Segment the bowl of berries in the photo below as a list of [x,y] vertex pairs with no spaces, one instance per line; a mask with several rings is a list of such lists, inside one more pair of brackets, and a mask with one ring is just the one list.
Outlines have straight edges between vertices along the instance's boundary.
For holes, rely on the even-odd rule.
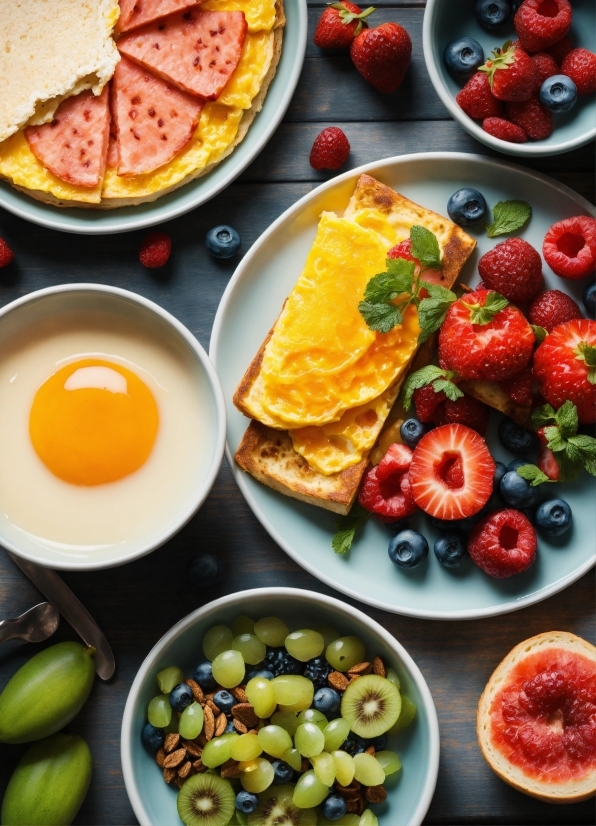
[[123,717],[121,751],[124,780],[134,812],[141,824],[203,826],[295,824],[301,826],[336,823],[346,826],[371,826],[400,823],[409,826],[422,823],[434,792],[439,762],[439,733],[435,706],[423,677],[406,650],[384,629],[357,609],[323,594],[288,588],[263,588],[229,595],[197,609],[167,632],[145,659],[131,687]]
[[424,16],[423,41],[425,61],[434,88],[451,115],[476,139],[498,151],[519,156],[537,156],[563,153],[583,145],[596,137],[596,31],[595,6],[590,3],[561,0],[470,0],[456,4],[435,0],[428,0]]

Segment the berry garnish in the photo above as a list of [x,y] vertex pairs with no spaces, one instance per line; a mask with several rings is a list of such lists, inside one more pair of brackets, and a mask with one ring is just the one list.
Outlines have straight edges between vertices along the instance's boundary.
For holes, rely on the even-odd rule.
[[490,515],[480,521],[473,529],[468,544],[468,551],[473,560],[485,573],[496,578],[505,578],[526,570],[535,560],[537,544],[535,531],[527,517],[517,510],[506,509]]
[[440,425],[452,423],[458,423],[470,428],[481,435],[484,435],[488,426],[489,416],[489,408],[484,404],[471,396],[464,394],[465,395],[455,400],[446,399],[437,409],[434,416],[434,421],[436,425]]
[[509,0],[477,0],[475,4],[474,13],[479,24],[484,28],[489,31],[499,28],[509,20],[511,15],[511,6]]
[[354,38],[362,31],[363,27],[368,25],[366,20],[375,9],[371,6],[364,11],[355,4],[346,0],[342,2],[333,3],[326,8],[320,18],[314,35],[314,44],[320,48],[349,48]]
[[488,288],[496,291],[512,302],[524,302],[532,299],[543,286],[542,261],[538,252],[526,241],[520,238],[510,238],[498,244],[480,258],[478,265],[479,273],[483,281]]
[[444,534],[435,541],[434,548],[435,556],[442,565],[448,568],[455,568],[460,567],[467,555],[467,550],[465,542],[459,534],[452,533],[450,534]]
[[568,503],[564,500],[558,498],[548,500],[541,503],[537,509],[536,514],[536,523],[540,532],[548,536],[560,536],[570,528],[572,520],[572,512]]
[[582,299],[587,312],[590,316],[594,317],[596,313],[596,285],[593,281],[591,284],[588,284],[584,291]]
[[531,58],[536,70],[536,81],[534,89],[534,93],[538,93],[544,81],[553,76],[559,74],[559,68],[557,63],[551,54],[545,52],[534,54]]
[[365,475],[359,493],[359,504],[368,511],[375,513],[380,520],[386,522],[393,522],[404,518],[415,512],[417,508],[412,496],[408,472],[412,456],[412,452],[406,445],[393,444],[378,466],[370,468]]
[[456,95],[455,100],[463,111],[470,117],[477,120],[498,117],[503,113],[503,103],[493,96],[486,73],[478,71],[470,78],[460,92]]
[[228,225],[219,225],[208,231],[205,240],[205,244],[210,253],[215,257],[225,259],[234,256],[240,248],[241,240],[237,231]]
[[375,28],[363,30],[353,41],[350,48],[350,55],[357,70],[371,85],[379,91],[387,94],[395,92],[400,86],[410,63],[412,48],[411,39],[407,30],[395,22],[387,22]]
[[585,277],[593,273],[596,266],[596,219],[586,216],[576,216],[555,223],[546,233],[542,250],[545,260],[554,272],[561,277],[574,280]]
[[413,397],[414,405],[418,419],[424,424],[433,423],[436,410],[447,398],[445,392],[441,390],[438,392],[434,390],[432,384],[428,384],[413,391]]
[[500,421],[498,429],[498,435],[502,445],[511,452],[517,455],[523,455],[532,451],[535,447],[537,443],[537,437],[532,431],[527,429],[510,419],[505,417]]
[[[538,488],[530,485],[528,481],[518,474],[516,470],[508,470],[501,480],[500,485],[500,493],[510,507],[521,509],[530,508],[534,506],[538,500]],[[524,459],[523,464],[527,464]]]
[[479,191],[469,188],[462,188],[455,192],[449,199],[447,206],[448,215],[453,222],[461,226],[466,226],[474,224],[484,220],[488,211],[486,202],[483,195]]
[[586,95],[596,93],[596,55],[584,48],[579,48],[571,50],[561,63],[561,73],[568,76],[576,85],[578,95]]
[[539,94],[540,103],[546,108],[553,112],[558,113],[566,112],[572,109],[575,105],[577,101],[577,87],[573,80],[565,75],[561,74],[556,74],[544,80],[540,87]]
[[530,52],[538,52],[554,46],[557,42],[567,35],[572,21],[572,11],[569,0],[525,0],[516,13],[514,19],[514,25],[522,46]]
[[575,48],[569,36],[565,36],[553,46],[548,49],[548,53],[552,56],[558,65],[561,66],[565,57]]
[[555,327],[564,322],[576,319],[581,319],[583,315],[577,303],[569,296],[558,290],[548,290],[538,295],[533,301],[528,310],[528,319],[532,325],[542,327],[550,333]]
[[422,437],[427,431],[423,423],[419,419],[413,418],[409,418],[403,422],[400,428],[400,435],[404,444],[413,449],[418,443]]
[[141,245],[139,252],[139,259],[142,265],[148,268],[159,268],[164,266],[169,259],[171,251],[172,243],[171,238],[163,232],[152,232],[146,236]]
[[501,387],[514,402],[523,407],[531,407],[533,402],[533,373],[531,368],[527,368],[509,379],[500,382]]
[[508,119],[516,125],[522,128],[530,140],[540,140],[548,138],[553,132],[554,126],[551,111],[542,104],[538,96],[533,95],[527,102],[509,102],[506,107],[506,114]]
[[520,127],[503,118],[497,117],[488,117],[483,120],[482,125],[483,130],[492,136],[500,140],[516,143],[525,143],[528,139],[524,130]]
[[539,469],[550,481],[558,481],[560,477],[560,468],[554,453],[545,444],[540,444],[537,463]]
[[536,81],[536,67],[527,53],[519,45],[506,42],[502,49],[497,48],[493,51],[491,56],[479,70],[487,74],[492,94],[500,100],[505,101],[521,102],[529,100],[535,87]]
[[468,37],[462,37],[449,43],[445,49],[443,55],[445,65],[450,74],[457,78],[466,78],[474,74],[480,65],[484,64],[484,52],[481,45],[475,39]]
[[312,147],[309,160],[311,167],[318,170],[325,169],[334,170],[338,169],[347,161],[350,150],[350,145],[346,136],[342,130],[337,127],[327,127],[319,133],[315,139]]
[[14,259],[14,255],[12,251],[4,239],[0,238],[0,269],[6,266],[11,263]]
[[399,532],[389,543],[388,552],[391,561],[399,567],[410,569],[418,566],[428,556],[428,543],[425,537],[418,532],[408,529]]

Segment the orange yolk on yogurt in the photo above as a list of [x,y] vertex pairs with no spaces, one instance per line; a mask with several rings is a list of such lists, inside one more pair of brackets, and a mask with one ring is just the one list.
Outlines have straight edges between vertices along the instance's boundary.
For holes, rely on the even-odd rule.
[[47,379],[36,392],[29,416],[29,432],[32,444],[39,458],[54,475],[68,483],[81,486],[94,486],[116,481],[137,471],[148,459],[154,446],[159,426],[159,414],[155,398],[145,383],[131,371],[118,364],[98,359],[82,359],[63,367]]

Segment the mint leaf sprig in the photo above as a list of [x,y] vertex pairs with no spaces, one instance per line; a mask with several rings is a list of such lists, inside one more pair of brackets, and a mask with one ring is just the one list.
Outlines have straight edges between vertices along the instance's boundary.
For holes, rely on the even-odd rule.
[[356,502],[348,515],[341,517],[336,524],[336,531],[332,539],[332,546],[335,553],[339,555],[345,555],[349,552],[357,530],[363,526],[371,514]]
[[402,392],[402,403],[405,410],[409,409],[412,403],[414,391],[430,384],[435,393],[444,392],[449,400],[455,401],[458,398],[463,397],[464,394],[454,382],[459,377],[457,373],[434,365],[428,365],[409,375],[404,384]]
[[532,212],[532,208],[527,202],[520,200],[499,201],[493,209],[493,223],[487,229],[487,233],[490,238],[505,234],[511,233],[521,228],[530,219]]

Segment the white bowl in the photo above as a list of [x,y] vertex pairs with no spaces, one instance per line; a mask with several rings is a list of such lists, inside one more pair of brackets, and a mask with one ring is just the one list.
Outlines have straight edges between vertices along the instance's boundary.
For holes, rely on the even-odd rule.
[[214,625],[231,623],[238,614],[250,615],[253,619],[274,615],[282,617],[293,630],[314,623],[330,624],[342,634],[355,634],[363,640],[369,654],[377,654],[398,674],[403,692],[418,707],[414,724],[390,740],[389,748],[395,748],[402,760],[403,768],[399,774],[390,776],[387,784],[388,796],[384,804],[374,807],[381,826],[420,826],[430,804],[436,784],[440,749],[438,721],[432,697],[421,672],[403,647],[380,625],[357,609],[336,599],[311,591],[273,587],[239,592],[214,601],[189,614],[166,633],[145,658],[130,689],[123,716],[121,739],[121,758],[125,785],[134,812],[141,826],[181,826],[176,807],[177,790],[166,785],[153,758],[141,745],[141,732],[145,723],[148,702],[158,693],[156,674],[169,665],[179,665],[188,676],[203,658],[200,647],[203,634]]
[[73,284],[52,287],[34,292],[8,304],[0,309],[0,347],[11,337],[31,329],[44,320],[57,318],[62,313],[91,310],[142,323],[150,336],[154,334],[168,347],[176,347],[189,371],[189,379],[199,391],[204,402],[203,408],[205,429],[203,444],[208,453],[201,461],[202,471],[197,474],[194,486],[176,513],[172,513],[165,522],[141,538],[119,542],[99,552],[91,547],[77,548],[75,553],[67,552],[57,543],[34,537],[10,523],[5,514],[0,514],[0,544],[15,554],[38,564],[59,569],[86,570],[110,567],[126,563],[150,552],[164,543],[183,527],[203,503],[213,484],[221,464],[225,442],[226,419],[224,398],[216,373],[204,349],[186,327],[158,305],[132,292],[112,287],[90,284]]

